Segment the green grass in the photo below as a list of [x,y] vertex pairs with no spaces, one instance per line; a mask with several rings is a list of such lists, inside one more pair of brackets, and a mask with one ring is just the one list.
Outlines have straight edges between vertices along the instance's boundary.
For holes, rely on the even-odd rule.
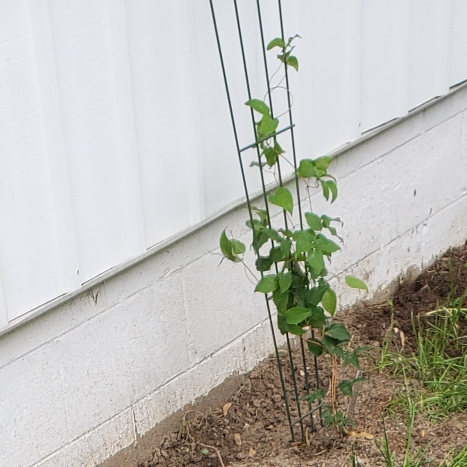
[[[407,389],[399,394],[399,399],[410,397],[415,397],[420,409],[432,419],[445,417],[452,413],[463,412],[467,411],[467,336],[460,335],[460,331],[466,323],[467,315],[467,309],[459,307],[441,308],[429,313],[427,317],[417,318],[414,322],[415,345],[416,351],[410,355],[406,354],[402,348],[395,351],[390,349],[389,339],[386,339],[382,349],[381,356],[378,366],[380,370],[388,371],[413,383],[412,385],[406,385]],[[407,388],[415,386],[415,390]]]
[[448,462],[447,463],[443,463],[440,467],[466,467],[467,465],[467,444],[463,449]]
[[[384,417],[382,421],[383,429],[383,437],[382,442],[375,441],[384,461],[386,467],[467,467],[467,443],[461,451],[456,453],[452,451],[448,457],[450,460],[445,460],[438,464],[434,464],[427,455],[428,446],[421,448],[416,448],[412,443],[412,435],[414,431],[416,414],[418,411],[419,402],[414,402],[409,395],[406,399],[407,403],[404,412],[407,416],[406,423],[406,442],[402,460],[398,462],[398,457],[391,449],[388,437]],[[356,465],[354,460],[352,457],[352,467]]]
[[[426,452],[422,449],[418,451],[412,444],[412,437],[415,421],[415,413],[422,413],[433,421],[445,418],[454,413],[467,412],[467,309],[463,307],[466,296],[465,292],[462,297],[452,300],[450,307],[441,307],[423,316],[413,319],[414,345],[415,351],[409,355],[404,348],[405,336],[399,333],[400,345],[396,348],[391,344],[392,336],[388,334],[383,344],[380,359],[377,365],[380,371],[390,372],[404,380],[403,389],[399,391],[388,408],[388,414],[397,415],[402,411],[406,417],[407,440],[403,460],[398,462],[395,455],[391,450],[383,420],[384,436],[378,447],[387,467],[411,467],[434,466],[425,456]],[[467,444],[459,453],[452,453],[449,461],[445,460],[436,467],[467,467]],[[391,332],[395,329],[391,321]]]
[[405,449],[402,464],[400,464],[396,461],[396,457],[390,447],[385,422],[383,417],[383,437],[382,444],[376,442],[377,447],[381,453],[387,467],[420,467],[426,465],[425,449],[416,449],[412,444],[412,436],[414,428],[417,409],[417,403],[416,405],[409,396],[407,399],[408,405],[406,425],[407,427],[407,433]]

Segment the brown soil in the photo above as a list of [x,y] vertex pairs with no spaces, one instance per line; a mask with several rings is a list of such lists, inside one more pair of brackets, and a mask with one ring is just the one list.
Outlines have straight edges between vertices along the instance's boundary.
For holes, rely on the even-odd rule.
[[[413,316],[420,315],[447,304],[449,300],[463,295],[467,286],[467,249],[463,247],[450,251],[416,279],[415,283],[402,285],[393,298],[384,304],[375,305],[361,304],[343,317],[354,338],[350,345],[363,345],[373,347],[360,361],[366,381],[360,384],[350,415],[355,425],[342,434],[333,428],[312,430],[312,423],[318,425],[318,417],[304,419],[305,442],[301,440],[300,428],[295,429],[296,442],[292,442],[287,422],[275,357],[270,357],[251,372],[236,393],[222,404],[205,412],[189,411],[185,415],[178,431],[167,433],[162,443],[154,448],[153,456],[138,467],[169,467],[196,466],[201,467],[234,466],[330,466],[342,467],[351,465],[350,456],[354,451],[361,466],[385,466],[376,444],[382,440],[382,415],[397,392],[403,387],[401,381],[389,375],[377,372],[373,366],[385,338],[390,335],[395,341],[401,337],[394,328],[404,332],[406,352],[413,351]],[[467,414],[458,414],[436,425],[418,414],[413,435],[413,445],[425,449],[426,465],[437,465],[454,449],[462,449],[467,443]],[[405,449],[406,429],[399,416],[385,416],[386,430],[393,451],[402,456]],[[294,350],[294,375],[300,388],[305,388],[304,367],[301,363],[300,347]],[[319,368],[321,387],[328,388],[330,375],[329,359],[322,362]],[[281,349],[280,358],[283,363],[286,382],[290,393],[292,378],[287,352]],[[341,376],[355,377],[355,368],[340,368]],[[342,412],[348,411],[349,399],[345,398],[339,402]],[[313,363],[310,357],[306,365],[309,372],[314,373]],[[304,412],[307,407],[303,402],[300,407]],[[291,406],[295,405],[291,396]]]

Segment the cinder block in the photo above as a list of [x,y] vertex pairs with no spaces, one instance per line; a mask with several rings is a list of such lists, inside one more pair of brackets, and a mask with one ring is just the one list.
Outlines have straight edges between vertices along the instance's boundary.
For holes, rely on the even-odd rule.
[[186,317],[192,353],[193,363],[198,362],[224,346],[263,320],[265,315],[264,304],[264,299],[262,295],[253,293],[254,285],[250,283],[242,266],[225,261],[219,266],[220,256],[209,254],[185,268],[182,273],[186,306]]
[[341,178],[354,172],[357,172],[367,165],[384,156],[395,149],[403,146],[420,135],[424,131],[422,119],[417,115],[412,115],[405,118],[403,123],[395,125],[381,132],[377,130],[362,136],[369,138],[361,144],[347,150],[343,147],[336,160],[337,176]]
[[87,433],[72,442],[42,461],[34,465],[34,467],[74,467],[93,466],[99,464],[119,451],[130,445],[136,441],[136,436],[133,411],[130,407],[104,423],[92,429]]
[[188,353],[186,349],[186,321],[184,317],[183,296],[180,276],[175,276],[157,286],[148,288],[71,331],[62,337],[59,357],[61,364],[64,384],[69,402],[68,415],[70,429],[75,437],[100,424],[131,405],[135,401],[188,367]]
[[57,337],[68,332],[75,327],[87,321],[108,308],[105,298],[104,285],[98,285],[90,291],[85,292],[70,300],[60,306],[41,316],[39,320],[30,321],[26,323],[19,328],[0,338],[0,368],[16,359],[21,357],[53,340]]
[[[386,290],[397,278],[401,276],[411,267],[421,268],[423,264],[423,237],[422,226],[419,226],[375,250],[369,255],[356,262],[340,273],[337,278],[339,285],[335,287],[338,294],[340,308],[346,307],[352,304],[357,300],[371,298]],[[363,279],[367,284],[369,291],[367,292],[359,291],[349,288],[345,285],[344,278],[347,274],[354,275]]]
[[381,188],[383,196],[381,211],[388,216],[386,226],[390,237],[394,238],[414,227],[435,212],[446,206],[462,194],[462,171],[458,169],[462,166],[461,138],[462,132],[462,115],[458,115],[425,133],[418,139],[390,153],[382,162],[380,174],[382,179]]
[[446,121],[456,116],[467,109],[467,89],[463,88],[458,90],[457,92],[447,96],[446,98],[439,102],[436,106],[425,109],[422,113],[422,122],[425,133],[426,132]]
[[[249,371],[261,360],[274,350],[269,336],[270,330],[267,319],[201,362],[141,399],[134,404],[135,420],[138,434],[144,434],[169,415],[179,410],[199,397],[207,394],[210,390],[218,385],[231,375]],[[278,337],[278,344],[283,343],[283,337]]]
[[60,359],[59,342],[52,342],[30,353],[25,357],[14,361],[0,370],[1,389],[0,394],[0,411],[3,421],[0,425],[0,434],[2,441],[2,448],[0,452],[0,465],[4,466],[27,467],[56,451],[66,444],[71,441],[69,426],[68,410],[73,402],[68,399],[67,389],[64,385]]
[[423,237],[422,246],[425,265],[449,248],[461,245],[467,240],[467,195],[463,194],[462,196],[452,202],[451,204],[436,212],[423,224]]

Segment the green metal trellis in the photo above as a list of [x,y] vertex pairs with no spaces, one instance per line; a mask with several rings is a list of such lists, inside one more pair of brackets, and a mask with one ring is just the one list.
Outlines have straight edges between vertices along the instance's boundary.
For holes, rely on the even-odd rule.
[[[299,356],[293,354],[293,342],[288,334],[286,334],[287,358],[282,360],[279,351],[271,306],[271,297],[265,294],[265,299],[270,325],[287,418],[293,442],[296,438],[295,428],[300,429],[300,438],[305,439],[307,421],[312,431],[316,430],[316,423],[314,417],[315,412],[319,413],[321,419],[321,406],[304,401],[302,397],[320,386],[320,381],[316,357],[312,358],[314,382],[310,382],[310,376],[307,364],[307,352],[304,346],[303,339],[299,339]],[[260,139],[244,147],[240,147],[236,122],[233,109],[228,81],[213,0],[209,0],[210,4],[227,99],[245,194],[250,221],[253,225],[253,216],[250,192],[245,174],[243,155],[248,150],[256,150],[262,186],[262,195],[269,223],[271,224],[264,173],[260,158]],[[275,132],[273,137],[285,133],[289,134],[292,151],[294,174],[297,169],[297,163],[291,98],[289,90],[289,79],[287,67],[284,63],[285,86],[287,91],[288,109],[288,125]],[[260,32],[262,53],[270,109],[273,117],[273,101],[267,59],[260,0],[256,0],[257,18]],[[247,98],[252,99],[249,75],[237,0],[233,0],[234,9],[243,66]],[[277,4],[279,20],[280,35],[284,40],[284,28],[282,2],[278,0]],[[301,200],[298,176],[296,174],[294,180],[297,200]],[[278,162],[278,183],[281,187],[284,182],[280,162]],[[303,230],[303,224],[301,206],[298,201],[298,211],[300,219],[300,226]],[[284,211],[283,222],[283,227],[288,229],[288,220]],[[251,121],[254,129],[255,125],[253,109],[251,109]],[[299,384],[300,372],[303,372],[304,385]],[[255,256],[260,257],[258,249],[254,242]],[[274,248],[274,242],[271,238],[271,244]]]

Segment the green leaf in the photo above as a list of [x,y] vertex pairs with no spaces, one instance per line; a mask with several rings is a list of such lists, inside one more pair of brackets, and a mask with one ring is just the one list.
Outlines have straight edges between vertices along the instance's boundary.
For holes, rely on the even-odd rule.
[[285,312],[286,320],[287,324],[298,324],[302,322],[309,316],[310,312],[308,309],[301,307],[294,307],[292,308],[291,308]]
[[322,171],[326,171],[333,159],[333,157],[331,156],[323,156],[314,160],[314,162],[317,168]]
[[281,38],[273,38],[275,39],[271,40],[267,46],[267,49],[268,51],[275,47],[279,47],[283,50],[286,46],[285,41]]
[[283,259],[287,259],[289,258],[291,254],[291,250],[292,242],[287,238],[286,238],[282,240],[280,248],[281,248],[282,257]]
[[226,235],[225,230],[225,228],[221,235],[220,240],[220,246],[222,254],[227,257],[228,256],[232,254],[232,249],[231,242]]
[[337,234],[337,230],[333,227],[329,226],[328,229],[331,234],[332,235],[338,237],[342,242],[342,238]]
[[270,111],[269,107],[262,101],[258,99],[250,99],[244,104],[250,107],[259,113],[263,115],[269,115]]
[[255,288],[255,292],[268,293],[272,292],[278,288],[277,278],[276,275],[265,275],[260,279]]
[[337,425],[340,426],[352,426],[353,424],[353,422],[347,418],[346,417],[343,413],[338,411],[335,415],[337,421]]
[[334,422],[335,424],[335,417],[330,406],[324,406],[322,410],[322,417],[323,421],[322,422],[324,427],[326,427],[331,426]]
[[293,237],[293,232],[289,229],[285,229],[281,228],[277,230],[286,237],[291,238]]
[[337,297],[335,291],[330,288],[328,289],[327,289],[322,298],[321,303],[325,310],[332,316],[335,314],[337,303]]
[[332,323],[326,331],[326,333],[332,337],[340,342],[346,342],[350,340],[350,335],[348,331],[344,325],[340,323]]
[[293,237],[296,243],[296,253],[300,253],[309,251],[314,245],[314,241],[316,237],[314,233],[310,231],[306,230],[299,230],[294,232]]
[[265,228],[263,231],[263,232],[268,238],[273,240],[277,242],[281,242],[282,240],[282,238],[277,231],[277,230],[270,228]]
[[237,240],[228,238],[224,230],[221,235],[220,240],[220,248],[223,255],[229,260],[235,262],[240,262],[241,258],[238,256],[244,253],[246,249],[244,244]]
[[351,275],[347,275],[345,278],[346,283],[349,287],[368,291],[368,287],[367,286],[362,280]]
[[282,208],[292,214],[293,210],[293,198],[291,192],[286,188],[282,187],[278,187],[274,192],[270,194],[268,198],[269,202]]
[[320,307],[315,306],[311,308],[311,315],[307,320],[307,324],[309,324],[312,328],[319,329],[320,329],[325,326],[326,322],[326,318],[324,312],[324,310]]
[[241,241],[234,239],[231,240],[232,248],[232,252],[235,256],[236,255],[244,254],[246,250],[245,243],[244,245]]
[[326,285],[321,285],[313,287],[309,292],[308,295],[307,300],[307,304],[313,305],[315,306],[319,304],[321,302],[324,295],[327,290],[328,290],[329,286],[328,284],[324,284]]
[[249,228],[255,231],[259,231],[263,229],[264,229],[263,225],[261,221],[257,219],[253,219],[253,221],[252,222],[249,218],[245,223],[247,226]]
[[295,36],[289,37],[287,44],[288,47],[292,42],[293,40],[297,38],[301,38],[302,37],[298,34],[293,35]]
[[316,175],[315,166],[315,162],[310,159],[302,159],[297,170],[297,172],[301,177],[306,178],[310,178],[315,176]]
[[299,326],[292,324],[287,324],[287,332],[291,333],[292,334],[300,336],[306,333],[306,331],[302,328]]
[[270,147],[266,147],[263,152],[264,155],[268,166],[271,167],[275,165],[278,159],[279,155],[275,150],[275,149]]
[[278,327],[281,333],[284,334],[287,332],[287,324],[284,315],[278,313],[277,317],[277,321]]
[[332,221],[333,222],[340,222],[342,225],[342,222],[340,218],[339,217],[333,218],[323,214],[321,217],[323,227],[328,228],[330,227]]
[[318,357],[323,354],[323,347],[322,343],[318,340],[314,338],[310,338],[307,342],[309,351],[315,356]]
[[341,249],[340,248],[334,241],[333,241],[329,239],[325,236],[322,234],[318,234],[315,243],[318,248],[321,249],[322,252],[326,254],[331,254]]
[[306,221],[309,227],[314,230],[321,230],[322,228],[322,224],[321,219],[317,214],[309,212],[308,211],[305,215]]
[[324,176],[326,175],[326,172],[318,169],[319,168],[315,168],[316,173],[315,176],[316,179],[319,180]]
[[308,278],[304,275],[302,271],[295,272],[299,266],[294,263],[294,272],[292,275],[292,285],[290,291],[292,298],[291,305],[293,305],[310,309],[308,308],[306,301]]
[[261,209],[254,206],[251,207],[252,211],[253,211],[257,214],[264,226],[266,226],[268,223],[268,215],[266,210]]
[[286,272],[288,273],[281,273],[277,276],[279,276],[279,288],[281,293],[285,293],[290,287],[292,283],[292,277],[290,272]]
[[251,220],[246,220],[246,226],[253,230],[253,244],[255,248],[259,249],[266,243],[268,239],[267,235],[263,235],[263,231],[265,230],[263,223],[264,222],[254,218],[252,223]]
[[279,262],[283,260],[284,258],[283,252],[281,247],[279,246],[277,246],[272,248],[271,247],[269,255],[273,262]]
[[257,167],[263,167],[267,164],[265,162],[261,164],[256,161],[251,161],[253,162],[250,162],[249,166],[252,167],[256,166]]
[[261,227],[261,230],[258,231],[256,240],[257,242],[257,248],[259,249],[268,241],[269,237],[265,234],[264,233],[264,229],[265,228]]
[[328,335],[324,335],[322,341],[324,347],[329,354],[335,354],[343,357],[343,351],[339,346],[340,342],[336,339]]
[[273,134],[276,130],[279,123],[279,120],[276,118],[273,119],[269,114],[265,114],[261,120],[259,124],[259,130],[261,134],[261,137],[264,138]]
[[284,314],[287,308],[289,297],[289,293],[281,293],[280,289],[276,289],[273,293],[273,300],[277,310],[279,314]]
[[312,393],[307,394],[300,399],[304,400],[308,400],[311,404],[312,403],[316,401],[320,401],[323,400],[326,394],[326,390],[324,388],[320,388]]
[[358,354],[359,353],[354,350],[353,352],[349,352],[344,355],[344,363],[353,365],[355,368],[360,369]]
[[321,185],[323,193],[324,198],[327,200],[329,200],[329,188],[327,184],[327,181],[323,180],[321,180]]
[[323,254],[320,250],[316,249],[314,249],[309,252],[307,256],[307,260],[309,265],[312,270],[312,274],[313,278],[315,278],[321,273],[324,268],[324,263]]
[[273,260],[269,257],[259,256],[256,261],[255,264],[257,270],[261,272],[269,271],[273,263]]
[[297,72],[299,67],[298,60],[298,59],[294,56],[289,56],[287,59],[287,65],[292,66]]
[[353,392],[353,382],[349,380],[343,380],[339,383],[338,387],[342,394],[346,396],[352,396]]
[[277,141],[275,141],[274,144],[274,149],[278,155],[285,153],[285,152]]
[[327,180],[327,185],[330,191],[332,196],[331,203],[332,203],[337,199],[338,193],[337,187],[336,183],[332,180]]

